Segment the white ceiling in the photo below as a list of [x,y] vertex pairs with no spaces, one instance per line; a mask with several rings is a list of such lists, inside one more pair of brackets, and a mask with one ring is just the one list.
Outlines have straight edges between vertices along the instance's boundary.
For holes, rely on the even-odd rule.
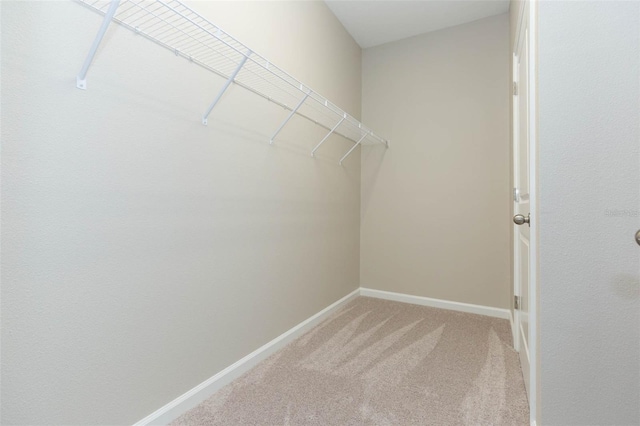
[[509,8],[509,0],[423,0],[419,1],[393,0],[325,0],[328,6],[360,46],[365,48],[461,24],[494,15],[507,12]]

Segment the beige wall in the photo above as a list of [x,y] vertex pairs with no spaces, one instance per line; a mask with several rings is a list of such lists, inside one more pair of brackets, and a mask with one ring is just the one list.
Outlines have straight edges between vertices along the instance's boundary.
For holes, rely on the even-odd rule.
[[[224,81],[123,28],[112,27],[88,74],[88,91],[75,89],[75,77],[102,18],[74,2],[2,2],[2,424],[129,424],[135,422],[359,286],[360,158],[355,154],[340,168],[336,162],[352,144],[334,137],[312,159],[308,153],[326,132],[296,118],[271,147],[267,140],[288,112],[235,86],[213,112],[207,127],[200,125],[200,116]],[[360,115],[360,49],[322,2],[197,2],[192,5],[224,28],[356,116]]]
[[376,130],[391,140],[391,150],[365,146],[362,151],[361,285],[365,287],[503,308],[509,308],[510,268],[510,207],[509,88],[509,16],[504,14],[463,25],[364,50],[363,55],[363,121],[376,124]]

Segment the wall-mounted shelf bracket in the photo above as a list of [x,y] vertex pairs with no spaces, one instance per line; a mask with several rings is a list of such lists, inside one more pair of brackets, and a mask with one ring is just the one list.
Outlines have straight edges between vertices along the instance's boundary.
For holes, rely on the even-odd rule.
[[252,52],[249,49],[240,62],[237,67],[232,74],[227,80],[212,103],[210,104],[202,118],[203,125],[207,125],[208,121],[208,117],[214,108],[236,77],[248,59]]
[[367,136],[371,133],[370,132],[366,132],[348,152],[339,160],[339,164],[342,165],[342,162],[354,151],[356,147],[358,147],[365,138]]
[[293,109],[285,120],[276,131],[270,139],[270,144],[273,144],[273,142],[275,138],[284,127],[291,118],[295,115],[298,110],[304,103],[311,93],[310,89],[309,91],[307,91],[305,95],[300,101],[294,109]]
[[95,38],[88,54],[76,79],[76,85],[78,89],[86,90],[86,75],[104,36],[120,3],[120,0],[111,0],[110,6],[103,19],[103,21]]
[[346,112],[341,119],[339,121],[326,135],[314,149],[312,150],[311,154],[312,158],[314,156],[317,149],[328,139],[330,135],[334,133],[335,131],[346,118],[347,117]]
[[102,23],[78,75],[76,84],[79,89],[86,89],[86,76],[112,22],[123,27],[199,67],[221,78],[215,97],[199,117],[205,126],[214,108],[218,108],[232,84],[240,87],[286,110],[287,116],[270,139],[270,145],[295,114],[322,128],[325,134],[320,143],[311,150],[312,155],[334,135],[347,139],[358,145],[383,143],[388,148],[390,142],[377,135],[358,120],[300,81],[259,54],[179,0],[75,0],[85,6],[103,15]]

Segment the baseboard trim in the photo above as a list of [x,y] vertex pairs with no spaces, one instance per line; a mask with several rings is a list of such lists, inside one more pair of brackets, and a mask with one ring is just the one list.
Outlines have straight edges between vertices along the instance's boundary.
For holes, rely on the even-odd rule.
[[194,407],[212,395],[217,391],[249,370],[268,357],[318,324],[344,305],[359,296],[361,289],[357,289],[274,339],[213,376],[146,417],[134,424],[134,426],[161,425],[166,425],[190,409]]
[[509,315],[510,327],[512,334],[512,345],[515,349],[516,335],[517,331],[515,328],[515,323],[513,311],[509,309]]
[[305,333],[325,319],[347,303],[359,296],[370,297],[457,311],[511,320],[512,321],[510,310],[431,298],[371,289],[361,287],[352,292],[284,333],[203,382],[136,423],[132,426],[166,425],[190,409],[194,407],[277,351]]
[[363,296],[389,300],[450,310],[481,315],[510,320],[510,310],[480,305],[469,304],[465,303],[404,294],[360,287],[360,295]]

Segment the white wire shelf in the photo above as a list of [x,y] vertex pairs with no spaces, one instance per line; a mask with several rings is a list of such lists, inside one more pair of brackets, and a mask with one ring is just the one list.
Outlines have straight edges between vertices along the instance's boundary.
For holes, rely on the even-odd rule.
[[206,126],[208,117],[216,106],[229,86],[234,83],[290,111],[289,115],[271,137],[271,144],[280,131],[295,114],[328,130],[327,135],[312,149],[311,156],[333,134],[338,134],[356,143],[342,158],[340,164],[360,144],[382,143],[388,148],[389,142],[378,135],[324,97],[250,49],[246,46],[178,0],[75,0],[104,15],[104,19],[77,79],[77,88],[86,89],[86,76],[96,51],[111,21],[115,22],[184,58],[224,78],[226,82],[203,115],[202,121]]

